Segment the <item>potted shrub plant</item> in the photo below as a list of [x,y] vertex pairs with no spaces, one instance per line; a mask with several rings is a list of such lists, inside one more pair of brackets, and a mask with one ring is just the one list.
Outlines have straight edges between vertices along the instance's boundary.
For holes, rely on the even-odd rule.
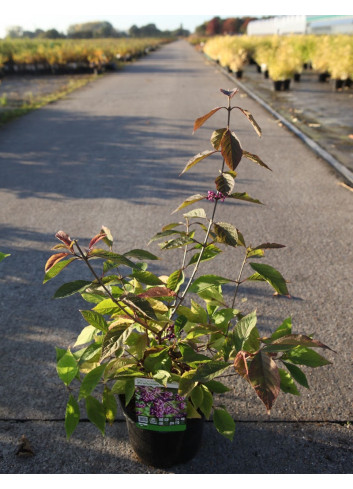
[[[262,337],[256,325],[256,310],[246,315],[238,308],[237,293],[244,282],[260,281],[272,287],[276,294],[289,296],[286,282],[281,273],[271,266],[260,262],[266,251],[283,248],[282,244],[267,242],[252,245],[248,243],[244,234],[232,224],[215,217],[219,209],[225,203],[241,201],[260,205],[260,201],[244,192],[234,192],[237,167],[243,159],[270,170],[260,157],[243,149],[239,140],[230,127],[231,114],[234,110],[247,118],[260,137],[261,129],[249,111],[231,103],[238,90],[221,90],[228,102],[195,120],[194,131],[198,130],[215,112],[226,111],[226,126],[215,130],[211,137],[212,148],[198,153],[187,162],[182,174],[212,155],[220,156],[220,170],[215,179],[215,187],[206,194],[194,194],[179,205],[175,212],[183,212],[183,218],[167,224],[151,238],[151,242],[159,241],[161,250],[182,250],[180,267],[162,274],[153,272],[149,263],[158,259],[156,255],[144,249],[135,249],[122,253],[113,250],[113,238],[106,226],[85,246],[61,230],[55,234],[59,242],[46,263],[44,283],[54,278],[74,261],[81,262],[88,275],[60,286],[53,297],[57,299],[80,293],[86,304],[80,312],[87,323],[74,344],[65,349],[57,348],[57,373],[69,391],[64,425],[68,439],[72,436],[84,408],[89,419],[104,435],[106,422],[113,423],[116,415],[118,398],[126,415],[131,444],[142,462],[162,467],[186,461],[194,456],[200,444],[204,419],[212,417],[215,427],[220,434],[231,440],[235,430],[235,421],[217,397],[229,391],[221,376],[230,373],[240,376],[252,386],[269,413],[280,391],[298,395],[297,383],[308,388],[307,380],[301,366],[322,366],[331,363],[313,349],[328,349],[323,343],[309,336],[293,332],[290,318],[275,326],[271,336]],[[236,277],[213,274],[200,275],[200,268],[205,261],[216,259],[224,247],[243,249],[243,259]],[[210,216],[202,206],[185,212],[186,207],[203,201],[212,202]],[[222,287],[226,284],[232,287],[232,294],[224,294]]]

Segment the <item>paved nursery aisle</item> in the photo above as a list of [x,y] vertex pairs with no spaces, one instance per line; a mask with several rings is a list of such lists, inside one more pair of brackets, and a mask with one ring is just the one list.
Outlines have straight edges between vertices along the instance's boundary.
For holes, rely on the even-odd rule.
[[[184,41],[177,41],[128,66],[123,72],[107,75],[63,100],[32,113],[5,126],[0,132],[0,212],[1,220],[0,251],[12,254],[1,265],[1,377],[0,438],[7,461],[13,444],[24,430],[36,439],[43,434],[46,458],[38,471],[53,471],[56,449],[65,452],[63,421],[52,424],[53,439],[45,435],[42,421],[62,420],[67,395],[56,376],[54,346],[66,347],[83,327],[83,320],[78,310],[83,305],[76,296],[62,301],[52,301],[51,297],[63,280],[52,281],[43,287],[43,269],[56,233],[61,228],[84,244],[106,224],[117,241],[116,252],[147,245],[148,239],[176,217],[169,214],[189,195],[213,188],[219,165],[217,158],[209,158],[182,176],[177,177],[190,157],[210,147],[209,138],[214,128],[225,127],[224,112],[220,111],[192,136],[193,120],[226,101],[218,88],[233,88],[228,80],[211,66]],[[236,224],[251,244],[273,241],[287,245],[285,249],[267,253],[266,261],[279,269],[289,281],[293,300],[274,298],[269,288],[253,286],[245,289],[250,298],[242,307],[247,313],[257,306],[261,331],[267,333],[292,314],[295,330],[313,334],[338,352],[328,355],[335,365],[312,371],[308,376],[312,388],[300,397],[282,397],[272,411],[272,421],[352,421],[351,361],[352,343],[351,323],[352,193],[337,184],[337,178],[327,166],[253,101],[241,93],[232,100],[251,112],[264,131],[260,140],[244,116],[232,112],[233,126],[246,150],[259,155],[274,171],[268,171],[246,160],[239,165],[237,191],[245,191],[264,202],[266,206],[225,203],[219,207],[218,219]],[[234,380],[238,398],[235,405],[227,405],[237,420],[267,420],[264,409],[242,381]],[[227,254],[205,268],[221,275],[237,274],[240,256],[236,253],[236,260]],[[93,457],[97,452],[92,449],[76,453],[68,466],[62,457],[58,471],[76,471],[81,456]],[[165,254],[160,266],[179,266],[178,253]],[[97,441],[101,455],[112,448],[113,440]],[[69,281],[74,277],[69,269],[60,276]],[[3,471],[27,471],[15,464]],[[11,420],[33,420],[20,426]],[[159,253],[158,248],[151,246],[151,252]]]

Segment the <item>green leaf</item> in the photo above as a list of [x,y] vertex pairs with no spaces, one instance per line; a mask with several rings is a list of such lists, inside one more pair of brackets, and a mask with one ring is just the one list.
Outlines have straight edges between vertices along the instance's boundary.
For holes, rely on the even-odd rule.
[[243,156],[248,159],[269,170],[272,171],[257,155],[253,154],[250,153],[244,150],[242,150]]
[[291,375],[298,383],[306,388],[309,388],[309,385],[306,376],[302,370],[298,367],[288,362],[287,362],[282,361],[290,373]]
[[171,240],[170,240],[160,245],[162,250],[163,249],[171,249],[180,248],[193,243],[195,242],[195,240],[189,236],[182,236],[175,239]]
[[167,387],[167,383],[171,381],[171,373],[165,370],[158,370],[158,372],[153,375],[153,378],[158,382]]
[[140,282],[147,285],[163,285],[163,281],[160,280],[156,275],[151,272],[145,271],[137,271],[135,270],[132,275],[135,278]]
[[207,382],[211,380],[218,375],[225,371],[231,365],[227,363],[220,361],[215,361],[211,360],[210,362],[204,363],[197,368],[193,378],[194,381],[203,382]]
[[130,293],[125,296],[121,298],[124,304],[130,306],[133,310],[141,315],[152,319],[157,320],[156,315],[152,307],[148,301],[142,298],[131,293]]
[[125,256],[101,249],[94,249],[90,251],[89,256],[91,258],[100,258],[108,260],[114,263],[115,266],[124,265],[132,269],[139,269],[139,267]]
[[188,206],[201,200],[206,199],[206,195],[196,194],[187,198],[183,203],[178,206],[178,208],[173,211],[172,214]]
[[168,353],[168,349],[164,349],[158,352],[148,355],[144,361],[144,368],[149,372],[153,374],[157,373],[158,370],[165,370],[170,371],[171,367],[171,360]]
[[109,298],[110,299],[105,299],[97,304],[94,308],[94,312],[96,312],[100,314],[100,315],[104,314],[111,315],[115,313],[120,311],[121,309],[113,300]]
[[6,258],[7,257],[11,256],[11,254],[6,254],[2,252],[0,252],[0,262]]
[[271,339],[275,340],[281,337],[291,334],[292,326],[292,321],[291,317],[287,318],[283,322],[275,331],[271,336]]
[[57,362],[64,356],[67,351],[66,349],[62,349],[57,347],[55,347],[56,353],[56,362]]
[[134,378],[129,378],[131,379],[126,380],[125,387],[125,406],[127,406],[132,398],[135,392],[135,382]]
[[81,364],[89,361],[98,360],[101,354],[102,345],[101,347],[101,345],[97,343],[93,343],[86,348],[80,358],[80,362]]
[[185,277],[183,271],[184,270],[175,270],[169,277],[167,283],[167,288],[173,291],[177,292],[182,284],[184,283]]
[[231,170],[235,170],[240,162],[243,155],[243,152],[239,141],[235,134],[228,129],[224,133],[221,142],[221,153],[227,165]]
[[293,379],[289,373],[283,369],[279,368],[280,380],[280,388],[283,392],[288,393],[299,396],[300,394],[293,380]]
[[190,292],[194,293],[198,293],[213,286],[217,286],[221,284],[225,284],[231,282],[231,280],[217,275],[209,274],[208,275],[204,275],[196,279],[192,284],[189,289]]
[[330,348],[321,342],[313,339],[305,335],[301,334],[288,334],[290,335],[283,336],[274,340],[271,344],[273,345],[304,346],[314,348],[320,348],[332,350]]
[[194,407],[190,401],[187,401],[187,412],[186,410],[187,418],[190,419],[195,419],[195,418],[199,419],[202,417]]
[[134,249],[124,253],[124,256],[126,256],[134,258],[141,260],[159,260],[159,258],[155,255],[147,251],[140,249]]
[[196,119],[194,123],[194,127],[193,132],[194,132],[198,129],[215,113],[222,108],[226,108],[224,107],[216,107],[206,114]]
[[185,232],[172,229],[166,229],[165,231],[159,232],[152,237],[149,242],[149,244],[154,241],[167,237],[174,235],[185,235]]
[[146,334],[143,334],[139,332],[133,331],[129,334],[129,335],[125,342],[129,347],[128,351],[132,355],[138,359],[142,359],[144,353],[147,347],[147,338]]
[[86,397],[86,409],[88,418],[102,433],[104,436],[105,432],[106,415],[104,406],[98,400],[91,396]]
[[76,376],[79,370],[76,360],[70,350],[67,350],[65,354],[61,357],[57,364],[57,371],[59,378],[63,381],[66,386],[68,386]]
[[179,347],[182,354],[182,358],[184,362],[188,363],[209,361],[211,359],[210,358],[202,354],[195,352],[193,348],[187,344],[181,343],[179,343]]
[[205,385],[209,390],[210,391],[217,394],[221,394],[230,391],[230,389],[219,381],[212,380],[207,382],[206,381]]
[[195,386],[190,395],[193,405],[196,410],[199,408],[202,403],[203,399],[203,391],[200,385],[196,385],[198,386]]
[[203,397],[202,402],[199,407],[199,408],[205,416],[207,420],[208,419],[209,419],[211,412],[213,404],[213,395],[205,385],[201,385],[201,386],[203,393]]
[[219,433],[224,436],[228,439],[232,441],[234,436],[235,430],[235,422],[226,409],[222,408],[215,408],[213,416],[213,421],[216,428]]
[[221,141],[227,128],[222,128],[214,131],[211,136],[211,143],[213,147],[217,150],[219,150],[221,143]]
[[223,173],[216,178],[215,182],[217,190],[223,194],[228,196],[231,191],[233,190],[234,186],[234,178],[231,174],[226,172],[227,173]]
[[118,341],[125,331],[131,324],[122,324],[113,328],[107,332],[104,338],[102,345],[102,349],[100,361],[101,361],[108,357],[113,356],[115,352],[119,349],[120,345]]
[[44,284],[56,276],[67,266],[73,261],[77,258],[73,257],[59,262],[58,262],[46,272],[43,282],[43,284]]
[[331,364],[331,362],[319,354],[315,351],[305,347],[298,346],[287,352],[283,355],[282,360],[288,360],[295,364],[308,366],[314,368]]
[[258,273],[275,289],[278,294],[283,295],[290,296],[287,288],[286,282],[282,275],[277,270],[270,266],[265,264],[256,263],[250,262],[250,266],[252,267],[254,271]]
[[185,372],[182,376],[180,380],[179,385],[178,393],[186,398],[187,398],[192,390],[197,384],[197,382],[193,380],[192,376],[194,375],[194,371],[188,371],[190,372]]
[[[245,316],[239,320],[234,329],[233,336],[234,344],[237,351],[245,350],[244,345],[250,337],[252,332],[256,327],[257,320],[256,311],[253,312]],[[259,347],[259,340],[258,345]]]
[[95,368],[88,373],[87,374],[82,381],[79,393],[78,400],[85,398],[92,393],[92,392],[97,385],[101,378],[103,374],[106,367],[106,363]]
[[214,231],[217,237],[217,241],[226,245],[235,247],[238,246],[239,242],[238,232],[236,228],[230,224],[222,222],[213,223]]
[[233,193],[229,195],[228,194],[228,198],[245,201],[252,203],[261,204],[262,206],[262,202],[249,196],[246,192],[241,192],[243,193]]
[[217,152],[214,150],[206,150],[192,157],[187,163],[183,170],[180,174],[179,176],[186,172],[187,171],[195,165],[204,159],[213,154]]
[[268,414],[280,391],[280,376],[277,365],[271,357],[266,353],[261,350],[255,354],[251,361],[248,371],[248,377],[251,384],[258,396],[267,408]]
[[89,325],[82,330],[76,341],[74,345],[74,347],[86,344],[92,341],[97,331],[97,330],[94,326],[90,325]]
[[66,407],[65,418],[65,428],[67,439],[69,440],[75,429],[79,421],[80,416],[80,412],[79,405],[71,393]]
[[[220,253],[222,252],[219,248],[214,245],[211,244],[206,247],[203,252],[202,255],[200,262],[202,262],[207,261],[212,259]],[[198,252],[193,255],[189,262],[187,266],[193,265],[193,264],[197,263],[197,262],[199,258],[200,252]]]
[[104,317],[99,313],[95,311],[91,310],[80,310],[81,313],[85,320],[91,325],[103,332],[107,332],[108,330],[108,325]]
[[194,209],[183,215],[186,218],[202,218],[206,219],[207,218],[205,210],[202,208],[196,208],[198,209]]
[[106,419],[110,425],[112,425],[115,419],[117,412],[117,403],[114,395],[110,389],[106,386],[105,387],[103,393],[103,405],[105,412]]

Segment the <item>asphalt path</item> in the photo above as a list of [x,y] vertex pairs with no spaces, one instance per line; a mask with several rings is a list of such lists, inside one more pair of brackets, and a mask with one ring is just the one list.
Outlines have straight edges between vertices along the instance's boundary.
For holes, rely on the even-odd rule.
[[[65,270],[58,279],[43,285],[44,265],[55,242],[54,233],[61,229],[84,245],[105,225],[110,228],[116,241],[115,251],[124,252],[135,247],[146,248],[150,237],[175,218],[171,213],[187,196],[213,189],[219,166],[217,158],[208,158],[182,176],[178,176],[190,157],[211,147],[209,139],[213,129],[226,126],[221,110],[193,135],[193,120],[227,101],[219,88],[231,89],[230,81],[207,62],[183,40],[170,44],[116,73],[110,74],[56,102],[10,123],[0,130],[0,251],[12,254],[0,264],[1,341],[0,346],[0,473],[57,473],[74,472],[97,473],[142,473],[155,471],[138,464],[127,442],[126,430],[121,414],[103,441],[95,427],[83,423],[69,445],[65,439],[63,420],[67,395],[55,373],[55,348],[73,344],[84,323],[79,311],[83,302],[76,295],[63,301],[50,299],[62,282],[86,277],[75,267]],[[249,243],[258,244],[269,241],[284,244],[287,248],[268,252],[264,262],[278,268],[288,280],[292,299],[273,297],[272,290],[260,283],[240,289],[238,306],[247,312],[257,309],[260,331],[267,335],[291,315],[294,331],[312,334],[336,351],[326,353],[333,365],[307,371],[311,391],[303,389],[300,397],[281,395],[269,418],[250,388],[239,379],[228,379],[234,393],[223,400],[240,427],[233,443],[220,440],[212,425],[207,423],[208,443],[203,446],[201,455],[191,462],[170,472],[211,473],[290,473],[351,472],[352,466],[352,337],[352,193],[344,187],[329,166],[244,93],[240,92],[232,101],[251,112],[264,132],[260,140],[243,114],[232,114],[232,125],[245,150],[258,155],[272,168],[272,173],[247,160],[239,165],[236,191],[247,192],[267,205],[226,202],[219,206],[217,219],[235,224]],[[232,250],[205,266],[204,271],[225,275],[238,273],[242,256]],[[22,433],[32,441],[36,455],[24,461],[13,454]],[[178,253],[164,252],[158,271],[168,274],[181,263]],[[297,452],[307,450],[308,458],[299,461]],[[226,449],[239,454],[221,458]],[[159,247],[150,245],[149,250],[160,255]]]

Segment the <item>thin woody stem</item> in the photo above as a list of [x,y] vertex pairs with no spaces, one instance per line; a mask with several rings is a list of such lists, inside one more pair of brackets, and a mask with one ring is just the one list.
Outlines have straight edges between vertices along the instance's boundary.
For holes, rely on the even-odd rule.
[[128,305],[124,303],[123,298],[118,301],[114,297],[101,279],[97,274],[89,262],[88,258],[86,256],[83,252],[79,245],[78,246],[77,240],[73,240],[79,252],[81,257],[88,267],[95,278],[105,291],[108,295],[111,300],[129,317],[149,331],[154,334],[158,334],[159,333],[144,322],[144,321],[130,313],[130,312],[126,310],[124,306],[122,306],[121,302],[128,307]]

